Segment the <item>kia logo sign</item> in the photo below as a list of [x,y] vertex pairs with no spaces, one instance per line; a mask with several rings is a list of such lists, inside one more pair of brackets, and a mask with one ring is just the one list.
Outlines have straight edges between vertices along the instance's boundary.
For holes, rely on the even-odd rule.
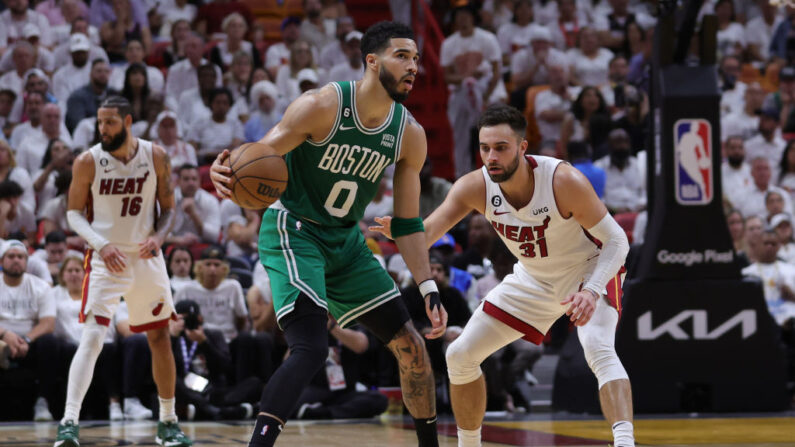
[[[708,314],[706,310],[684,310],[655,328],[652,323],[652,311],[648,311],[640,316],[637,321],[638,340],[655,340],[667,334],[676,340],[716,340],[735,327],[740,326],[742,333],[742,339],[746,339],[757,331],[757,324],[756,311],[752,309],[747,309],[740,312],[710,331],[708,325]],[[692,320],[692,335],[679,325],[690,319]]]

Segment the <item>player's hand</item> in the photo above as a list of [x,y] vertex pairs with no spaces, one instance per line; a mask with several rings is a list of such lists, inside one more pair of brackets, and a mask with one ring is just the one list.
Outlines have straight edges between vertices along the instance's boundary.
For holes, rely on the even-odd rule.
[[229,183],[232,171],[230,167],[223,165],[223,163],[229,156],[230,152],[226,149],[217,156],[211,167],[210,175],[212,182],[215,187],[218,194],[221,198],[231,198],[231,191],[229,188]]
[[151,258],[157,256],[163,241],[162,241],[156,236],[150,236],[143,242],[138,244],[139,246],[139,257],[142,259],[146,259]]
[[393,239],[391,233],[391,224],[392,216],[386,216],[382,217],[374,217],[374,221],[381,225],[375,225],[367,227],[371,231],[379,233],[383,235],[389,239]]
[[102,248],[99,253],[109,271],[116,273],[121,273],[126,267],[126,260],[127,258],[118,248],[111,244],[108,244]]
[[425,302],[426,312],[432,325],[431,331],[424,336],[428,339],[435,339],[441,337],[445,332],[448,319],[448,315],[441,303],[439,292],[432,292],[425,296]]
[[583,290],[572,294],[561,302],[561,305],[571,304],[570,305],[565,314],[570,316],[570,320],[577,326],[584,326],[591,318],[595,309],[598,297],[595,293],[588,289]]

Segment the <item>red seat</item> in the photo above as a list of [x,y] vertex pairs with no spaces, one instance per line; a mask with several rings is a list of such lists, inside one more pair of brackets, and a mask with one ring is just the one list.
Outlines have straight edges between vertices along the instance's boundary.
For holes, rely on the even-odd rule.
[[215,193],[215,188],[212,183],[210,176],[210,172],[211,166],[207,165],[203,165],[198,167],[200,178],[200,182],[201,188],[211,193]]
[[385,259],[394,254],[398,252],[397,246],[394,242],[390,241],[379,241],[378,244],[381,250],[382,255]]
[[637,217],[638,213],[636,212],[628,212],[624,213],[620,213],[613,216],[616,221],[624,230],[630,243],[634,242],[633,241],[633,232],[635,221]]

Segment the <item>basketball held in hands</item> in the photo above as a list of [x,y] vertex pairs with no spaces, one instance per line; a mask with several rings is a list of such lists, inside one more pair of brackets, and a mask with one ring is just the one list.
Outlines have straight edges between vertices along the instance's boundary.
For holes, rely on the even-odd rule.
[[257,143],[246,143],[232,151],[223,164],[231,168],[232,172],[230,176],[229,188],[231,192],[231,200],[239,206],[248,209],[263,209],[268,207],[277,200],[287,187],[288,173],[286,163],[283,158],[264,145]]

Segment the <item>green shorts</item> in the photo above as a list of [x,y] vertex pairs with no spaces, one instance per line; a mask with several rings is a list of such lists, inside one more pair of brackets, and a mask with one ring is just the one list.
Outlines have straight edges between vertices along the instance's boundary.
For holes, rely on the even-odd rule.
[[370,251],[359,228],[326,228],[304,220],[286,210],[270,208],[263,215],[259,238],[259,249],[260,259],[269,275],[277,321],[293,310],[299,294],[303,293],[316,304],[331,313],[341,327],[348,327],[360,316],[388,301],[400,296],[397,286]]

